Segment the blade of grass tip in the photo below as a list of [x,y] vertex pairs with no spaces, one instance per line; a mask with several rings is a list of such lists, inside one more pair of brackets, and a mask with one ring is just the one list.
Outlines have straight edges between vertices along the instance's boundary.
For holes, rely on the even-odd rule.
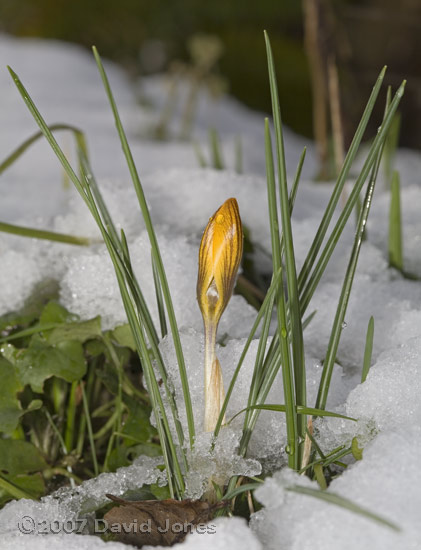
[[92,214],[92,206],[87,199],[83,185],[74,171],[65,155],[58,144],[53,134],[31,98],[28,92],[16,73],[8,66],[9,72],[18,90],[34,119],[40,128],[41,132],[47,140],[67,174],[91,212]]
[[237,137],[235,141],[235,170],[237,174],[242,174],[243,172],[243,152],[241,136],[237,136]]
[[371,365],[372,351],[373,347],[374,333],[374,318],[375,317],[371,316],[368,324],[366,336],[365,349],[364,353],[363,366],[361,378],[361,383],[365,382]]
[[[281,116],[274,61],[269,38],[265,31],[266,49],[267,53],[270,87],[275,130],[277,156],[282,228],[284,243],[284,248],[288,294],[288,310],[290,314],[291,336],[291,342],[293,361],[296,405],[306,406],[306,382],[304,348],[303,334],[295,259],[289,204],[286,167]],[[297,418],[297,425],[298,437],[304,440],[307,423],[305,416]],[[300,455],[302,448],[302,443],[300,443],[298,460],[300,461]]]
[[93,47],[93,52],[104,86],[108,99],[114,115],[115,122],[125,156],[139,202],[140,207],[150,241],[160,279],[175,348],[182,386],[188,426],[190,447],[192,447],[194,442],[195,433],[193,412],[186,369],[182,350],[180,337],[171,297],[158,243],[143,190],[131,152],[119,115],[113,95],[100,57],[95,47]]
[[199,165],[202,169],[207,167],[207,163],[202,149],[200,143],[197,139],[194,139],[192,143],[193,145],[194,151],[196,155]]
[[[4,172],[22,155],[30,148],[30,146],[37,142],[40,138],[44,137],[43,131],[39,131],[32,135],[19,146],[0,163],[0,175]],[[78,141],[79,137],[83,136],[83,132],[79,129],[73,126],[65,124],[54,124],[49,126],[50,132],[61,131],[69,131],[73,133],[75,137],[76,141]]]
[[154,258],[151,252],[151,260],[153,276],[156,297],[158,310],[161,333],[162,339],[166,336],[168,332],[166,322],[165,312],[160,281],[158,272]]
[[224,163],[222,157],[221,149],[220,144],[220,138],[215,128],[210,128],[208,133],[210,150],[211,151],[212,165],[213,168],[219,170],[224,170]]
[[271,307],[271,302],[273,301],[275,293],[282,279],[282,272],[280,269],[274,276],[267,293],[254,322],[242,352],[238,363],[230,382],[221,410],[214,432],[214,440],[218,436],[222,423],[234,386],[243,363],[253,338],[262,319],[267,313],[267,312]]
[[400,179],[398,171],[394,171],[391,182],[391,195],[389,217],[389,238],[388,242],[389,262],[389,266],[402,271],[403,269],[403,250],[402,241],[401,218],[400,184]]
[[396,531],[401,531],[400,527],[386,519],[372,512],[337,494],[327,491],[323,491],[309,487],[304,487],[296,485],[296,486],[287,487],[286,490],[295,493],[313,497],[348,510],[354,513],[375,521]]
[[[288,453],[288,463],[291,468],[296,469],[298,463],[298,459],[296,450],[297,434],[297,421],[295,409],[295,396],[293,382],[293,371],[291,363],[290,352],[288,340],[288,330],[285,306],[285,299],[283,287],[276,295],[276,305],[278,322],[277,325],[277,332],[280,344],[280,353],[282,364],[282,373],[284,393],[284,398],[286,406],[287,443]],[[274,272],[282,271],[281,247],[280,242],[274,169],[271,138],[270,133],[269,122],[267,118],[265,120],[265,146],[267,181],[267,189],[270,227],[272,251],[273,267]]]
[[380,150],[383,146],[385,138],[389,129],[392,118],[402,98],[407,81],[403,81],[394,98],[387,112],[383,122],[370,148],[367,158],[354,186],[342,211],[331,233],[325,246],[322,251],[315,267],[302,293],[300,302],[302,314],[304,313],[316,289],[344,228],[370,171],[375,164]]
[[351,253],[338,304],[330,337],[326,356],[323,367],[316,403],[316,408],[324,409],[326,405],[330,384],[331,378],[342,331],[344,326],[344,320],[350,295],[362,241],[362,237],[370,210],[373,194],[381,159],[382,150],[380,150],[376,164],[373,168],[372,175],[368,185],[363,205],[358,222],[357,228]]
[[301,293],[309,276],[322,244],[343,189],[366,129],[379,93],[385,74],[387,67],[385,66],[380,73],[374,86],[348,151],[342,168],[338,177],[333,191],[323,216],[298,277],[299,289]]
[[314,310],[313,312],[304,319],[302,325],[304,330],[307,328],[315,316],[317,312],[317,310]]
[[300,181],[302,170],[306,155],[307,148],[304,147],[299,160],[297,167],[296,172],[290,194],[289,200],[290,216],[292,216],[293,209],[295,204],[296,195],[298,190],[298,186]]
[[88,246],[93,242],[86,237],[82,237],[50,231],[20,226],[3,222],[0,222],[0,232],[17,235],[18,236],[38,239],[80,246]]

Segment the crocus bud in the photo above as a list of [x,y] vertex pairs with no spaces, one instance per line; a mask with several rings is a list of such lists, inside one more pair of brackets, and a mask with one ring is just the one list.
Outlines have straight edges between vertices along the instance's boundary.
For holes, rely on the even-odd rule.
[[243,248],[243,237],[242,226],[237,202],[235,198],[230,198],[220,207],[210,219],[202,237],[199,253],[199,267],[197,287],[197,298],[205,324],[210,323],[218,324],[221,316],[228,303],[233,291],[235,280],[241,259]]
[[224,393],[221,368],[215,353],[216,335],[218,324],[232,294],[238,269],[241,259],[243,248],[243,237],[242,226],[236,199],[230,198],[220,207],[210,219],[203,235],[199,251],[199,266],[197,288],[197,298],[204,322],[205,338],[205,418],[204,425],[205,431],[213,431],[220,413],[224,398]]

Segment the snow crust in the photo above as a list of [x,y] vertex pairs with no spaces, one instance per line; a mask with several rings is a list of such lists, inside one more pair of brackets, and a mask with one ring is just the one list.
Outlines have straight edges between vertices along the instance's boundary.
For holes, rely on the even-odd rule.
[[[385,182],[379,181],[355,279],[332,381],[328,408],[359,419],[357,423],[335,419],[317,420],[318,442],[325,452],[356,438],[364,449],[363,460],[351,465],[328,489],[400,525],[401,534],[350,512],[285,490],[292,485],[314,486],[309,480],[284,469],[268,478],[255,495],[265,507],[254,515],[249,528],[240,518],[215,520],[216,534],[189,536],[180,548],[327,550],[421,548],[419,522],[421,475],[419,470],[421,410],[421,290],[419,281],[411,281],[387,266],[387,234],[390,197]],[[209,122],[218,129],[228,166],[233,166],[234,139],[241,134],[245,174],[199,168],[191,143],[177,141],[155,142],[143,131],[155,123],[165,98],[162,76],[141,81],[141,94],[150,102],[139,106],[134,88],[119,68],[107,62],[106,67],[141,175],[162,252],[181,334],[197,424],[200,428],[203,405],[203,348],[202,323],[195,297],[198,243],[209,216],[230,196],[236,196],[262,272],[270,265],[262,114],[252,113],[228,96],[215,103],[204,92],[199,98],[195,135],[205,149]],[[86,248],[0,235],[0,314],[21,308],[38,284],[51,277],[59,282],[61,303],[84,320],[101,314],[104,329],[126,322],[113,269],[91,216],[75,191],[63,185],[63,173],[48,145],[41,140],[1,176],[0,220],[89,237],[97,242]],[[4,67],[8,63],[19,75],[48,122],[66,122],[86,130],[94,172],[116,225],[125,228],[135,270],[155,320],[157,312],[150,262],[150,247],[99,77],[90,53],[69,44],[1,36],[0,156],[1,160],[37,129]],[[70,490],[43,498],[40,503],[23,500],[9,503],[0,512],[1,548],[46,550],[62,545],[67,549],[124,548],[119,543],[105,543],[96,537],[59,534],[46,537],[22,536],[16,529],[17,518],[28,515],[54,521],[73,518],[105,503],[104,493],[122,494],[134,485],[164,481],[154,462],[142,457],[131,466],[84,483],[76,492]],[[187,481],[189,496],[199,497],[209,476],[252,475],[281,468],[285,462],[285,422],[282,413],[262,412],[245,460],[236,456],[242,421],[241,415],[222,433],[213,455],[209,455],[209,436],[199,432],[195,453],[189,458],[192,469]],[[353,235],[351,222],[307,311],[318,311],[305,333],[307,380],[310,406],[314,402]],[[410,151],[398,151],[395,167],[401,172],[405,270],[421,277],[421,189],[419,179],[421,155]],[[310,183],[315,171],[314,148],[310,145],[294,211],[293,228],[298,267],[302,264],[331,191],[331,185]],[[227,388],[256,314],[240,296],[234,296],[222,318],[218,335],[225,341],[217,350]],[[243,365],[227,413],[228,419],[246,406],[257,344],[254,340]],[[180,405],[181,421],[186,422],[172,341],[168,337],[160,343]],[[371,315],[376,319],[372,366],[365,384],[360,383],[367,323]],[[292,175],[306,141],[285,130],[288,170]],[[282,403],[282,382],[278,376],[267,402]],[[71,160],[75,160],[71,135],[63,134],[58,139]]]

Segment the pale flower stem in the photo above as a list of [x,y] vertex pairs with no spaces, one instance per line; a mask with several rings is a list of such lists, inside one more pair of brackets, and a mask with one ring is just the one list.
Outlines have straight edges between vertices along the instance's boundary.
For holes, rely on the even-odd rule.
[[223,385],[222,373],[220,365],[215,353],[217,326],[213,323],[205,324],[205,405],[204,430],[208,432],[214,431],[221,409],[225,397]]

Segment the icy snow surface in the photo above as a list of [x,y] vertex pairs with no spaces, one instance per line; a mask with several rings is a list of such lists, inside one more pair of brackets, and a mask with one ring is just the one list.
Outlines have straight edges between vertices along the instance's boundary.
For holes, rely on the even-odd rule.
[[[383,181],[379,180],[368,225],[368,240],[363,243],[340,345],[327,408],[358,418],[358,423],[334,419],[317,420],[319,444],[327,452],[357,436],[365,456],[331,484],[329,491],[347,498],[401,526],[401,534],[339,508],[284,490],[291,485],[312,485],[309,480],[284,469],[268,478],[255,495],[265,507],[253,516],[250,529],[242,519],[216,519],[216,534],[190,536],[179,547],[201,549],[297,549],[322,550],[421,548],[419,522],[421,475],[419,470],[421,407],[421,283],[409,280],[387,266],[387,233],[390,196]],[[200,168],[191,143],[172,140],[156,143],[147,132],[159,119],[159,112],[165,101],[165,77],[143,78],[135,89],[116,65],[105,63],[140,173],[160,244],[181,333],[197,426],[201,426],[203,383],[203,346],[202,323],[195,297],[198,244],[207,219],[228,196],[237,197],[243,221],[256,248],[257,263],[263,272],[270,263],[262,114],[253,113],[228,96],[217,102],[200,93],[194,134],[208,155],[207,132],[210,124],[219,131],[226,166],[234,167],[234,143],[239,135],[242,141],[245,175]],[[61,303],[84,320],[100,314],[106,329],[126,322],[113,270],[92,217],[75,190],[64,185],[63,172],[46,142],[40,141],[1,176],[0,220],[89,237],[95,242],[87,248],[0,235],[0,314],[21,308],[39,283],[49,278],[59,281]],[[64,122],[85,130],[93,169],[117,227],[126,231],[135,271],[156,321],[157,311],[150,261],[150,247],[102,86],[91,55],[78,47],[60,43],[0,36],[0,126],[0,160],[4,158],[37,129],[4,67],[7,63],[18,73],[48,123]],[[48,520],[72,519],[105,503],[104,493],[123,494],[130,487],[163,480],[154,463],[141,458],[132,466],[84,483],[81,488],[47,497],[40,502],[22,501],[9,503],[0,513],[1,547],[7,550],[65,548],[119,550],[123,545],[75,535],[23,536],[17,530],[17,519],[26,515]],[[210,456],[208,434],[199,433],[195,451],[190,457],[191,471],[186,480],[189,496],[200,497],[208,477],[218,475],[222,481],[234,474],[254,475],[280,468],[285,462],[285,422],[282,413],[262,412],[245,460],[235,456],[242,423],[241,415],[222,434]],[[354,230],[351,222],[307,311],[318,311],[305,333],[307,380],[310,406],[314,402]],[[297,264],[301,266],[331,192],[331,186],[310,183],[316,169],[313,145],[285,129],[288,172],[293,175],[304,144],[309,147],[294,211],[293,227]],[[421,155],[408,151],[398,151],[395,167],[401,172],[405,271],[421,277],[421,185]],[[225,341],[217,350],[227,388],[256,313],[240,296],[234,296],[222,318],[218,336]],[[227,411],[228,419],[245,407],[258,343],[253,341]],[[366,329],[371,314],[376,319],[372,366],[365,384],[360,384]],[[168,363],[177,399],[182,399],[172,341],[169,337],[160,342],[161,350]],[[74,145],[70,133],[56,134],[66,154],[74,162]],[[278,376],[267,402],[282,403],[282,380]],[[180,122],[175,115],[169,133],[176,136]],[[181,421],[186,424],[185,411],[180,406]],[[139,105],[137,91],[145,101]]]

